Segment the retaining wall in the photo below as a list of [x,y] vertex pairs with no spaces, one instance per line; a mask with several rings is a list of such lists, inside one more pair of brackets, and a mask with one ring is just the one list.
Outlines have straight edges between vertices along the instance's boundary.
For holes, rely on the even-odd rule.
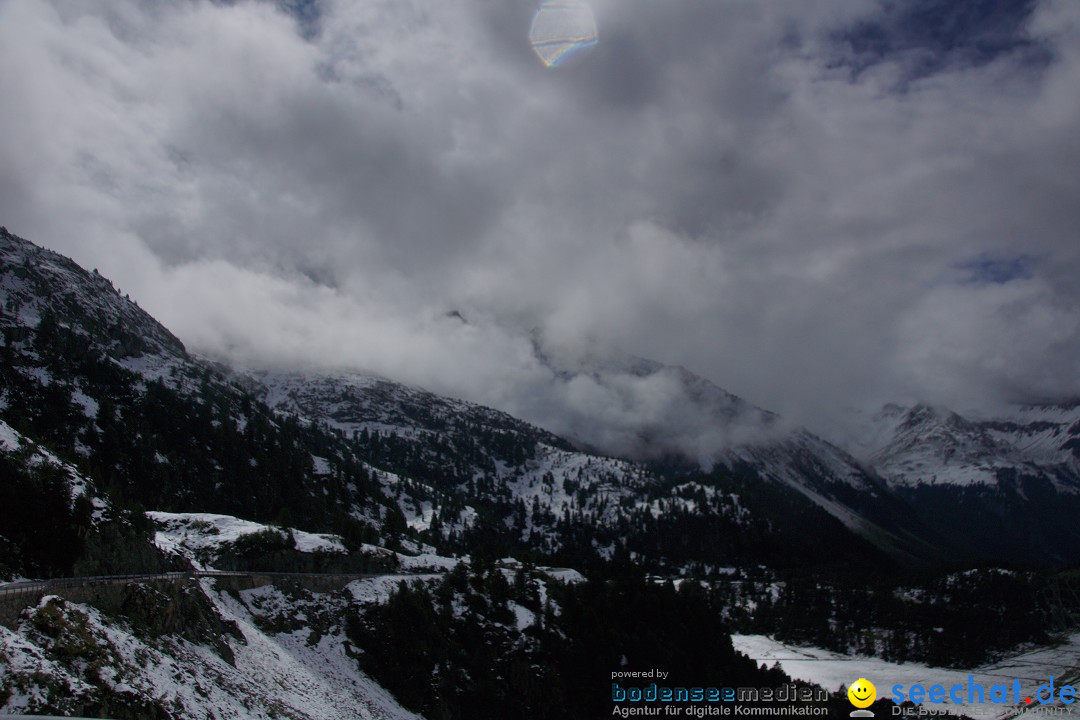
[[47,581],[16,583],[0,586],[0,624],[13,629],[23,609],[34,606],[46,595],[58,595],[73,602],[89,604],[106,612],[115,612],[123,601],[126,586],[135,583],[142,583],[158,587],[173,586],[203,578],[213,578],[220,589],[243,590],[274,584],[295,584],[315,592],[329,592],[341,589],[354,580],[376,576],[371,574],[250,573],[214,571],[193,571],[172,573],[56,579]]

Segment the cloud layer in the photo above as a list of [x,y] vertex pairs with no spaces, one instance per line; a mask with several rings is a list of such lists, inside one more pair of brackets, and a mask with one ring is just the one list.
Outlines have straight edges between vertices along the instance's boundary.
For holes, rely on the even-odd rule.
[[[628,427],[661,403],[662,381],[620,389],[622,399],[560,384],[533,356],[529,330],[538,326],[558,347],[597,342],[692,369],[745,398],[815,427],[838,421],[849,408],[899,399],[987,409],[1007,400],[1080,395],[1080,74],[1080,7],[1070,0],[987,4],[983,16],[952,12],[955,3],[921,0],[907,15],[875,0],[732,2],[595,0],[600,42],[589,53],[552,70],[539,63],[527,43],[534,2],[403,0],[274,2],[0,0],[0,221],[19,234],[101,269],[195,349],[253,365],[356,366],[523,414],[558,430],[578,425],[589,407],[609,426]],[[468,323],[445,317],[454,308]]]

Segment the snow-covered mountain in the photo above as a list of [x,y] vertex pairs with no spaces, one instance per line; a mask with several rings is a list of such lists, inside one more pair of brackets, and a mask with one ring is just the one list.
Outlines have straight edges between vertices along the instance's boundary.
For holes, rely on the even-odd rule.
[[[620,355],[617,363],[557,370],[564,382],[574,382],[580,372],[589,372],[593,382],[627,386],[623,373],[684,392],[682,417],[699,416],[694,432],[710,427],[729,438],[739,435],[743,442],[730,447],[713,442],[710,468],[694,468],[687,458],[671,463],[642,463],[601,454],[593,443],[580,450],[557,436],[501,412],[356,371],[320,375],[260,372],[246,374],[244,382],[275,409],[340,431],[358,441],[377,476],[388,478],[410,526],[447,535],[447,527],[466,528],[473,525],[477,507],[487,517],[498,516],[518,539],[539,550],[556,551],[566,541],[558,527],[566,521],[591,527],[594,549],[609,556],[625,541],[625,527],[641,524],[643,516],[665,517],[665,523],[689,515],[751,535],[748,524],[775,522],[775,506],[762,502],[757,488],[770,487],[798,498],[787,515],[814,506],[880,547],[905,555],[926,550],[911,530],[919,525],[881,482],[863,470],[850,455],[804,429],[788,427],[775,415],[756,407],[681,368],[671,368],[644,359]],[[740,478],[738,493],[724,485],[727,477]],[[398,483],[399,475],[413,480]]]
[[244,375],[242,380],[275,410],[310,423],[323,423],[353,439],[367,459],[372,472],[399,503],[410,527],[446,535],[475,528],[478,508],[483,516],[506,523],[518,538],[537,550],[554,551],[561,546],[555,526],[565,517],[611,527],[635,509],[648,507],[647,491],[661,480],[658,474],[640,463],[578,451],[566,440],[505,413],[465,401],[440,396],[426,390],[364,373],[317,374],[257,372]]
[[868,433],[858,444],[865,461],[893,486],[937,485],[958,486],[997,486],[1001,480],[1019,477],[1044,478],[1060,491],[1074,493],[1080,491],[1080,404],[1018,406],[1004,416],[987,419],[968,419],[947,408],[919,405],[907,408],[895,405],[885,406],[867,425]]
[[980,424],[992,436],[1008,443],[1033,462],[1045,467],[1063,466],[1080,475],[1080,399],[1056,404],[1032,404],[1019,406],[1006,416],[984,421]]
[[509,415],[477,404],[437,395],[424,389],[400,383],[375,375],[352,371],[323,375],[294,372],[271,372],[261,371],[248,375],[258,384],[254,387],[268,405],[304,418],[328,422],[331,426],[349,433],[353,432],[409,429],[424,433],[444,432],[454,421],[466,421],[477,426],[530,436],[553,445],[568,445],[564,440]]
[[[119,498],[116,521],[98,533],[79,533],[76,541],[55,544],[66,549],[41,560],[39,532],[19,516],[5,515],[0,544],[11,543],[2,560],[10,573],[69,574],[72,570],[120,572],[127,568],[145,570],[146,556],[132,553],[137,546],[151,552],[148,541],[117,537],[146,522],[136,509],[228,513],[263,522],[276,520],[301,525],[308,531],[346,533],[357,543],[374,537],[393,509],[346,441],[279,416],[223,374],[217,366],[189,354],[175,337],[104,278],[10,233],[0,233],[0,417],[10,429],[0,454],[17,480],[4,484],[4,499],[14,505],[75,492],[69,487],[77,481],[84,489],[78,494],[88,499],[67,510],[80,520],[53,518],[62,525],[89,526],[92,514]],[[63,508],[52,502],[47,512],[56,516]],[[56,462],[32,462],[35,453]],[[94,548],[95,537],[111,548]]]
[[1074,403],[1016,406],[993,418],[971,418],[943,407],[888,405],[865,422],[865,432],[851,447],[928,526],[934,527],[947,554],[962,557],[1008,557],[1033,562],[1074,562],[1080,551],[1080,534],[1073,519],[1080,510],[1080,476],[1077,451],[1080,446],[1080,404]]

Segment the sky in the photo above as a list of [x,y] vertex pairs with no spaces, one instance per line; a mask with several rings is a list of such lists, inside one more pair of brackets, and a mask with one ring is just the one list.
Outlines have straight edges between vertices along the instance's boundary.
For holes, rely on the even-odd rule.
[[588,372],[569,381],[536,357],[535,338],[565,366],[625,352],[684,367],[751,401],[814,429],[843,428],[854,411],[889,402],[930,402],[968,411],[995,412],[1003,403],[1080,396],[1080,42],[1080,2],[1063,0],[594,0],[598,43],[551,68],[534,56],[527,37],[538,2],[521,0],[293,0],[237,2],[198,0],[0,0],[0,225],[102,272],[198,352],[253,368],[359,368],[508,410],[560,432],[599,424],[627,428],[677,415],[681,392],[668,380]]

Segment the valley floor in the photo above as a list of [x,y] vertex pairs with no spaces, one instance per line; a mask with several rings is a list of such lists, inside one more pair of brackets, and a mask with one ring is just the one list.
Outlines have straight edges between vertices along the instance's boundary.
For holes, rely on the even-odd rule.
[[[948,688],[956,684],[964,685],[963,695],[966,699],[969,679],[989,690],[993,684],[1011,685],[1015,678],[1021,681],[1021,697],[1035,697],[1038,687],[1054,679],[1055,689],[1067,684],[1077,685],[1080,680],[1080,633],[1071,635],[1060,645],[1029,650],[991,664],[968,670],[936,668],[917,663],[893,663],[878,658],[855,655],[848,656],[816,648],[788,645],[761,635],[736,635],[732,638],[735,648],[759,662],[770,666],[776,661],[791,678],[815,683],[830,691],[845,688],[857,679],[865,677],[875,684],[879,698],[890,698],[893,685],[904,685],[904,691],[916,684],[926,688],[938,684]],[[940,705],[924,703],[925,709],[941,709],[979,719],[995,720],[1023,715],[1037,717],[1048,709],[1036,703],[1022,709],[1013,704],[967,703],[956,704],[949,702]],[[1058,709],[1080,715],[1080,709],[1058,704]]]

